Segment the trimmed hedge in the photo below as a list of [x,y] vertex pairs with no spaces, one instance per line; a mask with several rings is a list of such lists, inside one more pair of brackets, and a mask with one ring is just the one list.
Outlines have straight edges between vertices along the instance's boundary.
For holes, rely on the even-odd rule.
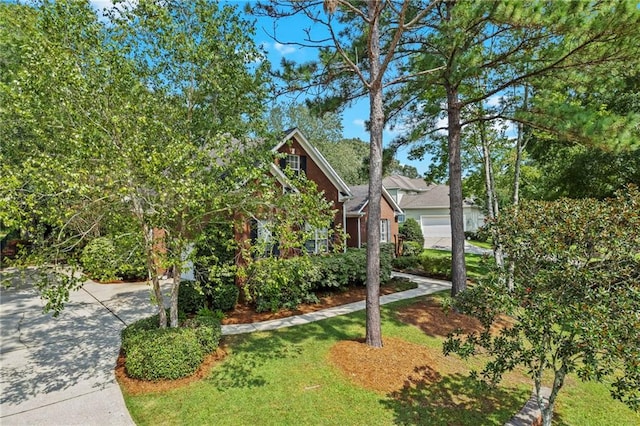
[[395,258],[392,263],[394,268],[401,270],[412,269],[417,268],[421,266],[421,261],[420,257],[416,256],[404,256]]
[[158,328],[158,316],[156,315],[136,322],[125,328],[121,333],[122,341],[122,348],[126,356],[125,367],[128,375],[133,378],[152,381],[159,380],[173,380],[191,375],[198,369],[206,355],[214,351],[218,346],[221,336],[221,326],[219,321],[212,317],[195,317],[184,321],[179,328]]

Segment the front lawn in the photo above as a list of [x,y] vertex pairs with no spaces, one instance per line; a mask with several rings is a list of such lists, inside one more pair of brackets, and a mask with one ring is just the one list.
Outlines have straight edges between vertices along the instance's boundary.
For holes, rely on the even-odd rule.
[[[164,424],[269,425],[382,425],[400,424],[459,425],[502,424],[523,405],[530,393],[530,383],[518,374],[508,378],[499,388],[486,389],[467,378],[468,366],[456,357],[442,356],[443,327],[448,322],[441,317],[426,321],[425,309],[437,299],[432,296],[383,306],[383,331],[388,347],[410,347],[411,351],[383,356],[400,360],[413,357],[411,368],[403,373],[398,369],[399,385],[384,382],[376,384],[379,373],[398,368],[401,363],[389,361],[378,366],[373,356],[379,352],[362,352],[367,359],[359,364],[371,367],[361,374],[345,372],[343,363],[354,360],[344,356],[338,366],[334,358],[338,342],[357,340],[364,336],[364,311],[309,324],[276,331],[225,337],[224,342],[228,355],[202,379],[180,388],[160,392],[134,395],[123,389],[125,400],[135,422],[140,425]],[[636,425],[640,418],[622,405],[601,394],[604,386],[596,385],[597,393],[573,379],[567,388],[572,392],[571,398],[563,399],[558,416],[559,424],[602,425]],[[605,420],[592,422],[576,415],[575,404],[585,400],[609,416]],[[481,365],[478,359],[471,361],[477,368]],[[362,351],[364,345],[351,342]],[[440,309],[429,312],[438,316]]]

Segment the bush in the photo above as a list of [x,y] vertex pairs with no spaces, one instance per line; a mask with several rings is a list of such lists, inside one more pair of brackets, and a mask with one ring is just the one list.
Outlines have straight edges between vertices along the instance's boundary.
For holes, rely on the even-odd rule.
[[214,351],[218,347],[221,337],[221,329],[220,320],[212,315],[199,315],[195,317],[185,320],[182,327],[194,329],[199,342],[205,355]]
[[395,249],[393,243],[388,243],[384,244],[381,244],[380,251],[380,279],[381,283],[385,283],[391,278],[392,266],[392,260],[394,259]]
[[215,310],[228,311],[233,310],[238,301],[239,293],[238,287],[233,283],[229,284],[221,284],[209,290],[205,288],[205,292],[211,294],[211,300],[210,309]]
[[197,313],[199,309],[205,307],[206,298],[200,284],[194,281],[186,280],[182,280],[178,290],[178,310],[186,314],[193,314]]
[[451,275],[451,256],[449,255],[444,257],[426,256],[422,256],[422,268],[426,274],[447,279],[450,279]]
[[407,218],[400,226],[399,231],[399,236],[405,241],[410,241],[418,243],[422,248],[424,245],[424,238],[420,224],[415,219],[411,218]]
[[[318,290],[334,288],[345,288],[351,286],[361,286],[366,285],[367,273],[367,268],[366,249],[349,248],[345,253],[333,253],[328,255],[311,257],[311,261],[318,269],[315,280],[312,280],[312,290]],[[381,246],[380,265],[380,274],[381,282],[385,282],[389,280],[391,276],[391,261],[393,257],[394,248],[392,244],[384,244]]]
[[81,255],[80,259],[84,272],[92,278],[99,281],[111,281],[121,279],[141,279],[145,278],[147,273],[145,256],[137,240],[133,234],[126,234],[115,237],[99,237],[92,240],[85,246]]
[[423,246],[416,242],[412,241],[407,241],[403,242],[403,247],[402,256],[417,256],[421,254],[423,250]]
[[137,338],[132,341],[126,353],[125,367],[128,375],[133,378],[145,380],[172,380],[189,376],[195,372],[204,359],[204,353],[195,329],[185,328],[167,328],[148,331],[141,331]]
[[92,240],[84,248],[80,259],[84,272],[92,278],[99,281],[110,281],[118,279],[117,255],[115,247],[112,240],[106,237],[100,237]]
[[211,316],[197,316],[183,322],[179,328],[170,328],[162,329],[158,328],[158,317],[156,315],[137,322],[125,328],[122,332],[122,347],[126,357],[125,366],[127,373],[130,377],[145,380],[172,380],[188,376],[194,373],[198,368],[207,354],[212,352],[217,348],[221,335],[221,328],[219,320]]
[[420,267],[421,263],[420,257],[416,256],[403,256],[393,259],[392,263],[393,267],[400,270],[413,269]]
[[290,309],[296,308],[300,303],[317,301],[311,290],[311,282],[318,278],[311,277],[317,270],[306,255],[287,259],[273,258],[260,259],[250,265],[248,269],[248,277],[245,287],[248,300],[254,302],[257,312],[272,311],[277,311],[283,308]]

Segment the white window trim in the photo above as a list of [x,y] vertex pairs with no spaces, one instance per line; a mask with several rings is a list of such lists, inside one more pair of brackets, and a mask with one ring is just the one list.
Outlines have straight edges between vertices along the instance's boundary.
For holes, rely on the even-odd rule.
[[294,154],[287,154],[286,161],[286,165],[291,169],[295,171],[300,171],[300,155]]
[[390,236],[390,221],[387,219],[381,219],[380,222],[380,241],[381,243],[385,243],[389,242]]

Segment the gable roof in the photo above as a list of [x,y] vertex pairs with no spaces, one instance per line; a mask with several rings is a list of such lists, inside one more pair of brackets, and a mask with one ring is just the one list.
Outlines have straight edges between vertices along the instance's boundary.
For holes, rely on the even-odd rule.
[[[440,208],[450,208],[449,189],[449,185],[440,185],[432,184],[427,187],[425,191],[414,194],[404,194],[401,199],[400,203],[400,207],[404,209]],[[472,200],[468,199],[463,200],[464,205],[469,206],[475,205]]]
[[349,187],[342,179],[324,157],[303,135],[298,128],[293,128],[285,132],[285,135],[281,142],[275,146],[272,150],[275,153],[290,140],[295,137],[295,138],[307,154],[322,171],[340,193],[342,198],[347,199],[353,197]]
[[398,175],[393,175],[387,177],[383,179],[383,186],[388,189],[396,189],[421,192],[428,190],[428,185],[424,179],[416,178],[409,178],[404,176]]
[[[351,186],[350,188],[353,198],[346,201],[345,204],[345,210],[348,217],[360,216],[364,214],[364,210],[368,203],[368,185],[358,185],[356,186]],[[384,187],[383,186],[382,191],[383,196],[391,206],[396,214],[403,214],[402,210]]]

